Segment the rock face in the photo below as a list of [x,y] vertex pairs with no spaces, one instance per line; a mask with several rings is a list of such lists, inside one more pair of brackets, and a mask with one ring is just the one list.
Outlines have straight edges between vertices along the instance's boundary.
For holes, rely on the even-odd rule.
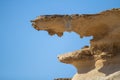
[[77,70],[77,73],[73,76],[72,80],[120,80],[120,10],[119,8],[117,9],[108,10],[97,14],[87,14],[81,15],[77,14],[73,15],[43,15],[36,18],[36,19],[31,21],[33,26],[36,30],[43,30],[48,31],[49,34],[52,35],[56,34],[61,37],[65,31],[70,32],[72,31],[75,32],[80,35],[81,39],[82,37],[93,36],[93,38],[90,42],[90,46],[85,46],[83,49],[68,53],[59,55],[58,57],[59,61],[67,64],[71,64],[75,66]]

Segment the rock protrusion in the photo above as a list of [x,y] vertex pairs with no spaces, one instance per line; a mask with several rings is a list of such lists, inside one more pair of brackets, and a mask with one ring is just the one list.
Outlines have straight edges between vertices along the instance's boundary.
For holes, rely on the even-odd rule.
[[119,75],[120,77],[120,8],[115,8],[113,9],[104,11],[97,14],[85,14],[81,15],[77,14],[73,15],[43,15],[38,17],[34,20],[31,21],[33,26],[36,30],[44,30],[48,32],[51,35],[57,34],[60,38],[62,36],[65,31],[70,32],[75,32],[80,35],[81,38],[91,36],[94,38],[90,40],[90,46],[85,47],[80,50],[76,50],[76,51],[64,54],[59,55],[58,57],[59,61],[67,64],[71,64],[75,66],[77,68],[77,72],[72,79],[73,80],[118,80],[120,79]]

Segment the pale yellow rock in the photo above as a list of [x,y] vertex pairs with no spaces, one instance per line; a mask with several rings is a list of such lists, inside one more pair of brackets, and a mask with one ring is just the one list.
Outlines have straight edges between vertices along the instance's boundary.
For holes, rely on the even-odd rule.
[[62,54],[58,56],[59,61],[67,64],[71,64],[76,67],[77,71],[77,73],[73,76],[72,80],[120,80],[120,8],[116,8],[118,9],[113,9],[101,12],[102,13],[94,14],[89,14],[81,15],[77,14],[73,15],[45,15],[37,17],[36,19],[31,21],[34,28],[38,30],[43,30],[48,31],[49,34],[52,35],[56,34],[61,37],[65,31],[70,32],[75,32],[80,35],[81,39],[82,37],[93,36],[93,38],[90,42],[90,46],[88,47],[84,47],[83,49],[74,51],[75,52],[71,52],[64,54]]

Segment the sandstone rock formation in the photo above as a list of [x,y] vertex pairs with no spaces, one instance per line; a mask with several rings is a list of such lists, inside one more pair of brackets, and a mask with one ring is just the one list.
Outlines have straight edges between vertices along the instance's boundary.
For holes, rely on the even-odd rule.
[[65,31],[70,32],[72,31],[75,32],[80,35],[81,39],[82,37],[93,36],[93,38],[90,42],[90,46],[84,48],[80,50],[76,50],[76,51],[65,54],[62,54],[58,56],[58,58],[60,61],[61,62],[74,65],[77,69],[77,73],[73,76],[72,80],[120,80],[120,9],[118,8],[116,9],[109,10],[96,14],[85,14],[81,15],[77,14],[73,15],[43,15],[38,17],[34,20],[31,21],[33,26],[36,30],[43,30],[48,31],[49,34],[52,35],[56,34],[61,37]]

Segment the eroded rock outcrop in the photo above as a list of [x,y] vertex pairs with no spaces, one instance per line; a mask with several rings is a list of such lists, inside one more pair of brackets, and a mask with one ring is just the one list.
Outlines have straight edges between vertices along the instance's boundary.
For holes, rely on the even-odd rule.
[[120,78],[120,10],[119,8],[117,9],[108,10],[97,14],[87,14],[81,15],[77,14],[73,15],[43,15],[38,17],[34,20],[31,21],[34,28],[38,30],[43,30],[48,31],[49,34],[52,35],[56,34],[61,37],[65,31],[70,32],[72,31],[75,32],[80,35],[81,39],[82,37],[93,36],[93,38],[90,42],[90,46],[86,47],[83,48],[83,49],[68,53],[59,55],[58,58],[61,62],[74,65],[77,69],[77,72],[72,79],[73,80],[119,80]]

